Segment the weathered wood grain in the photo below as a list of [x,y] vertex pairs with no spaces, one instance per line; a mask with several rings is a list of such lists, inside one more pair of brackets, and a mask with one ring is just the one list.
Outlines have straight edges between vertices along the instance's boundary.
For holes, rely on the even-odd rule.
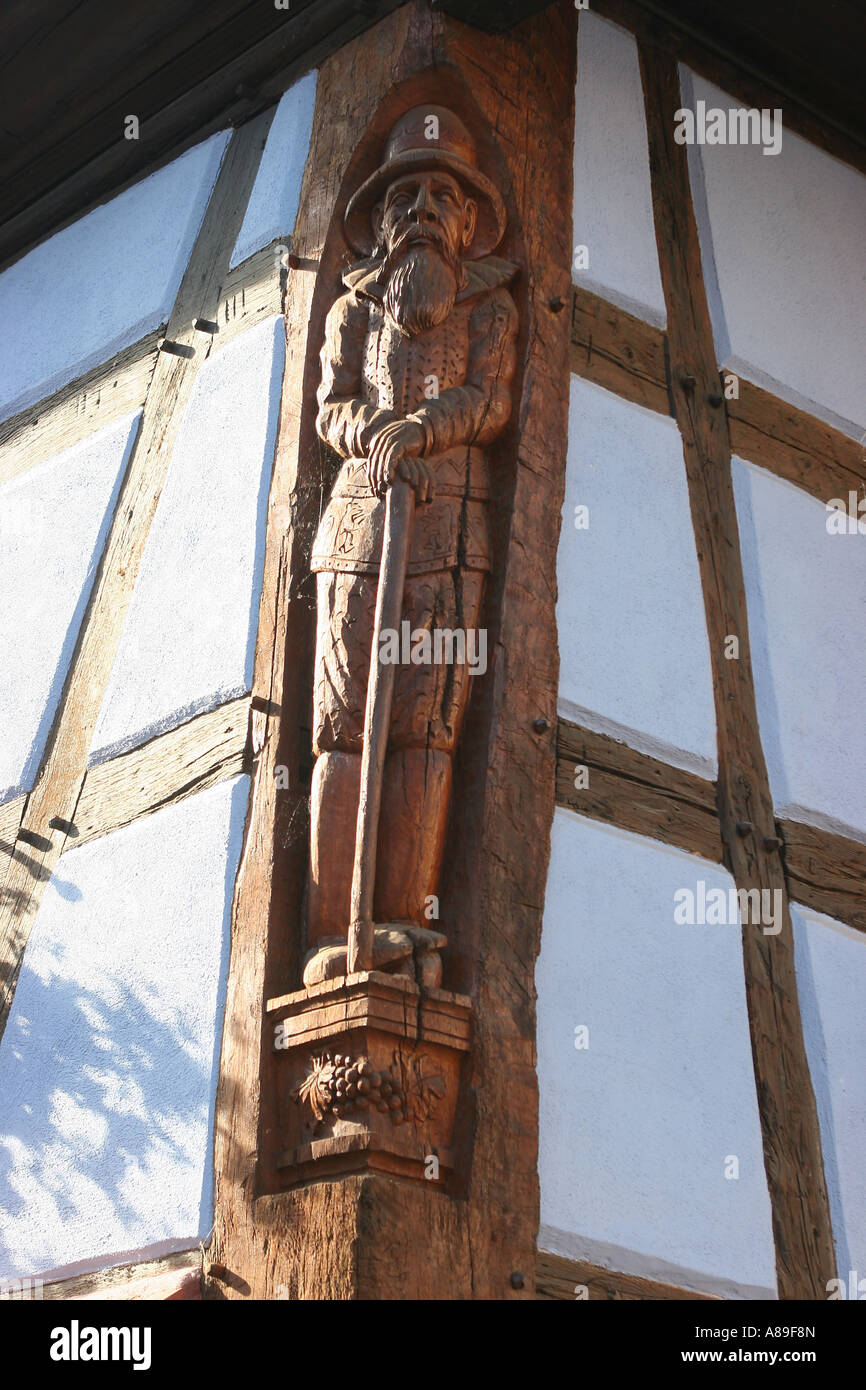
[[[320,70],[312,141],[291,245],[300,267],[289,273],[286,297],[288,349],[276,467],[272,488],[254,692],[254,745],[259,755],[246,841],[235,899],[232,953],[217,1108],[215,1229],[206,1270],[207,1297],[273,1297],[278,1286],[295,1298],[531,1298],[538,1213],[533,983],[554,805],[556,642],[554,615],[556,528],[563,497],[569,375],[568,301],[574,72],[574,6],[567,0],[503,37],[485,37],[413,2],[337,53]],[[338,220],[349,193],[378,160],[387,132],[401,111],[423,100],[450,106],[482,132],[483,153],[498,161],[513,223],[501,253],[528,267],[522,286],[522,397],[502,451],[496,592],[490,608],[500,616],[488,642],[494,668],[474,697],[457,772],[447,882],[442,888],[453,988],[472,994],[475,1037],[470,1091],[461,1122],[466,1189],[455,1195],[370,1174],[279,1192],[279,1114],[274,1110],[273,1049],[262,1033],[262,1000],[297,986],[305,867],[313,592],[307,577],[310,542],[330,482],[329,465],[314,432],[314,403],[325,314],[348,258]],[[290,790],[275,791],[275,764],[289,767]],[[541,714],[551,720],[543,737],[532,726]]]
[[141,407],[145,400],[157,358],[158,344],[164,330],[156,330],[120,352],[108,362],[93,369],[41,401],[0,423],[0,485],[39,462],[73,445],[122,416]]
[[213,337],[211,352],[218,351],[238,335],[267,318],[282,312],[282,285],[287,273],[288,233],[285,240],[276,239],[256,252],[229,272],[220,290],[217,321],[219,330]]
[[536,1265],[536,1298],[540,1300],[573,1301],[578,1297],[584,1298],[583,1288],[587,1289],[588,1301],[720,1301],[716,1295],[701,1293],[626,1273],[612,1271],[585,1261],[575,1261],[539,1250]]
[[665,332],[576,284],[572,289],[571,338],[571,366],[573,372],[622,396],[626,399],[666,415],[673,413],[667,384]]
[[109,833],[133,821],[244,771],[250,700],[245,696],[201,715],[135,749],[87,770],[75,814],[75,846]]
[[[847,128],[823,118],[815,112],[811,93],[804,99],[803,87],[796,94],[787,86],[775,89],[767,79],[754,74],[744,52],[726,53],[718,46],[706,43],[682,15],[656,4],[645,4],[638,0],[592,0],[593,10],[665,50],[673,59],[686,65],[749,107],[783,109],[785,125],[837,158],[866,173],[866,147],[849,122]],[[793,27],[811,24],[807,7],[798,16],[788,7],[784,39],[770,51],[783,70],[787,67],[785,49],[791,49]],[[823,72],[814,75],[832,80],[833,65],[827,64]],[[731,17],[731,31],[736,33],[743,16]],[[678,8],[688,10],[697,8],[685,0]],[[765,11],[765,20],[772,23],[773,9]],[[725,42],[730,48],[730,36],[725,32]],[[728,26],[727,10],[724,23]]]
[[[786,402],[741,377],[738,398],[725,401],[732,451],[804,489],[823,502],[840,495],[847,503],[849,489],[862,495],[866,486],[866,452],[861,444],[805,411]],[[666,415],[676,413],[669,384],[667,332],[647,323],[586,289],[572,286],[571,362],[573,372],[634,402]],[[726,374],[722,370],[712,392],[721,398]]]
[[[34,405],[0,423],[0,485],[47,458],[75,444],[144,404],[158,357],[160,342],[167,336],[164,325]],[[215,353],[243,332],[282,310],[281,276],[285,275],[286,243],[275,239],[227,273],[218,293],[217,331],[210,340],[198,333],[194,342],[204,357]]]
[[[719,750],[718,812],[729,865],[739,888],[779,891],[784,908],[781,933],[768,936],[758,924],[743,926],[746,992],[768,1185],[772,1208],[780,1298],[825,1298],[827,1281],[835,1275],[835,1257],[817,1114],[803,1037],[796,982],[793,934],[780,854],[766,845],[776,836],[773,807],[757,721],[742,566],[732,481],[727,416],[718,399],[718,375],[684,146],[674,143],[675,113],[681,102],[676,58],[647,40],[638,43],[647,119],[655,226],[666,306],[671,388],[683,447],[707,619],[713,675]],[[727,636],[739,639],[739,659],[725,658]]]
[[[717,813],[715,784],[632,749],[624,743],[561,718],[558,725],[556,803],[594,819],[659,840],[716,862],[723,861],[723,847]],[[577,768],[585,768],[589,785],[575,786]]]
[[167,473],[173,445],[208,335],[193,327],[196,319],[215,320],[220,289],[243,217],[272,116],[271,111],[233,134],[180,286],[167,329],[167,339],[192,350],[192,357],[159,352],[138,430],[54,722],[34,788],[27,797],[14,854],[6,859],[6,875],[0,887],[0,1032],[5,1025],[26,944],[45,884],[68,839],[63,826],[73,822],[86,768],[87,755],[152,520]]
[[199,1246],[192,1249],[169,1254],[158,1259],[108,1268],[62,1280],[45,1282],[41,1291],[43,1300],[62,1301],[95,1300],[185,1300],[201,1298],[200,1281],[202,1254]]
[[849,489],[862,496],[866,490],[866,454],[863,445],[803,410],[789,404],[741,377],[738,398],[727,401],[731,448],[734,453],[775,473],[802,488],[825,503],[832,498],[842,497],[847,505]]
[[779,822],[779,831],[784,841],[784,861],[790,896],[793,900],[861,931],[866,931],[866,845],[826,830],[786,819]]

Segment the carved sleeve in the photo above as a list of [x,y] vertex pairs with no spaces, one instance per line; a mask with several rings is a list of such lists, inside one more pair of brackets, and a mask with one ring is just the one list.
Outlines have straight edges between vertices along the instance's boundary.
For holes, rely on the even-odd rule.
[[366,457],[374,434],[390,421],[398,417],[393,412],[379,408],[364,400],[362,394],[362,356],[368,321],[368,311],[350,292],[336,300],[327,316],[325,338],[321,354],[322,378],[317,394],[319,409],[316,423],[319,436],[343,457]]
[[444,390],[438,398],[426,401],[411,414],[422,425],[427,436],[423,454],[430,455],[455,446],[473,444],[483,445],[497,436],[508,421],[511,409],[511,385],[516,363],[517,311],[511,296],[503,287],[481,297],[470,318],[469,361],[465,385]]

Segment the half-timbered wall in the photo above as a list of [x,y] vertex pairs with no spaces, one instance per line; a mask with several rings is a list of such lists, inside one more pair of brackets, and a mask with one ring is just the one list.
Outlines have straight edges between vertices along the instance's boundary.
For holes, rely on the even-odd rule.
[[40,245],[0,276],[0,306],[6,326],[0,371],[0,584],[3,590],[0,785],[3,1034],[0,1047],[0,1278],[63,1276],[193,1246],[208,1236],[213,1220],[213,1120],[227,967],[231,905],[249,800],[248,723],[269,492],[285,346],[281,293],[311,128],[315,74],[296,83],[275,107],[239,129],[215,135]]
[[[310,74],[246,126],[216,134],[44,242],[0,275],[0,628],[5,674],[0,700],[0,1277],[59,1277],[194,1247],[214,1225],[214,1118],[233,905],[235,1025],[222,1052],[223,1229],[208,1282],[238,1292],[221,1260],[246,1238],[262,1289],[295,1261],[301,1289],[355,1289],[354,1275],[300,1260],[284,1233],[319,1209],[261,1199],[254,1235],[243,1228],[255,1184],[256,1118],[232,1068],[258,1078],[262,997],[298,942],[265,948],[272,877],[289,874],[273,846],[301,855],[303,694],[308,651],[297,649],[301,535],[319,499],[292,487],[314,284],[342,171],[382,98],[435,56],[471,70],[486,117],[506,146],[527,227],[535,362],[521,417],[517,504],[500,653],[552,669],[548,572],[533,558],[556,529],[542,499],[566,490],[558,558],[557,803],[537,974],[539,1291],[553,1297],[823,1297],[828,1279],[866,1266],[862,996],[866,985],[866,804],[863,792],[863,536],[828,530],[826,502],[864,495],[862,355],[851,307],[863,301],[865,177],[787,125],[777,157],[750,146],[682,148],[671,137],[677,107],[755,104],[713,84],[713,74],[624,0],[601,0],[579,14],[575,110],[572,299],[565,305],[564,207],[520,182],[540,148],[542,94],[570,112],[572,47],[557,74],[551,55],[575,12],[561,3],[514,40],[479,37],[415,5],[364,41],[373,76],[342,123],[357,49],[339,51],[322,69],[319,122],[307,170],[316,81]],[[505,942],[479,992],[479,1144],[469,1205],[438,1231],[437,1265],[479,1296],[524,1296],[533,1276],[504,1262],[535,1218],[530,934],[540,896],[511,873],[515,826],[552,796],[550,710],[510,660],[503,734],[486,772],[491,809],[469,873],[456,856],[484,942]],[[781,896],[771,926],[677,921],[675,894],[757,889]],[[549,443],[541,403],[565,410],[550,346],[562,338],[570,312],[571,386],[567,451]],[[514,91],[532,81],[530,123],[517,105],[497,119],[499,60]],[[277,810],[275,765],[290,749],[293,811]],[[400,1256],[417,1263],[417,1226],[408,1224]],[[547,851],[545,830],[533,840],[530,884]],[[526,1206],[495,1227],[517,1192]],[[268,506],[277,433],[285,437]],[[458,807],[459,840],[473,812]]]
[[[567,1298],[586,1283],[593,1297],[626,1296],[826,1297],[827,1280],[864,1264],[863,1152],[866,1100],[859,1074],[866,953],[857,875],[866,866],[862,720],[864,535],[831,533],[826,502],[864,495],[862,336],[866,178],[785,125],[779,155],[749,145],[676,146],[671,138],[675,108],[753,106],[677,61],[631,6],[616,2],[579,15],[575,148],[573,371],[566,495],[559,552],[560,729],[556,819],[538,972],[542,1285]],[[703,888],[779,887],[779,926],[677,924],[675,893]],[[633,1276],[652,1281],[657,1292],[633,1293]],[[738,394],[725,399],[726,371],[738,375]],[[810,1232],[795,1258],[798,1222]]]

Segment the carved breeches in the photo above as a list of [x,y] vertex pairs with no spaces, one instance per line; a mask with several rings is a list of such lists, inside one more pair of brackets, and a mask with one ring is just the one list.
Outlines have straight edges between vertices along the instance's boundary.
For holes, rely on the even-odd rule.
[[[314,685],[314,720],[313,743],[315,754],[337,750],[361,754],[378,579],[374,576],[321,570],[317,576],[318,615]],[[396,665],[389,748],[439,749],[453,754],[473,677],[467,663],[430,660]],[[436,652],[435,630],[477,632],[485,579],[484,571],[456,568],[407,577],[402,615],[415,639],[422,628],[431,634],[429,651]],[[440,654],[450,648],[439,642]],[[423,643],[416,644],[416,651],[423,651]],[[486,644],[479,649],[486,655]]]

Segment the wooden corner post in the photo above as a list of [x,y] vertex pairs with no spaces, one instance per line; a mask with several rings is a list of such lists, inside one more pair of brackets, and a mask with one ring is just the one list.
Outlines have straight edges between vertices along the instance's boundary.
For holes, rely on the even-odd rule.
[[555,797],[556,688],[556,551],[564,491],[570,369],[569,324],[576,12],[563,0],[499,37],[467,27],[413,0],[328,59],[319,71],[315,115],[285,293],[287,350],[278,443],[271,494],[252,706],[255,773],[233,911],[232,944],[215,1127],[215,1226],[204,1268],[207,1298],[406,1299],[533,1297],[538,1210],[534,979]]

